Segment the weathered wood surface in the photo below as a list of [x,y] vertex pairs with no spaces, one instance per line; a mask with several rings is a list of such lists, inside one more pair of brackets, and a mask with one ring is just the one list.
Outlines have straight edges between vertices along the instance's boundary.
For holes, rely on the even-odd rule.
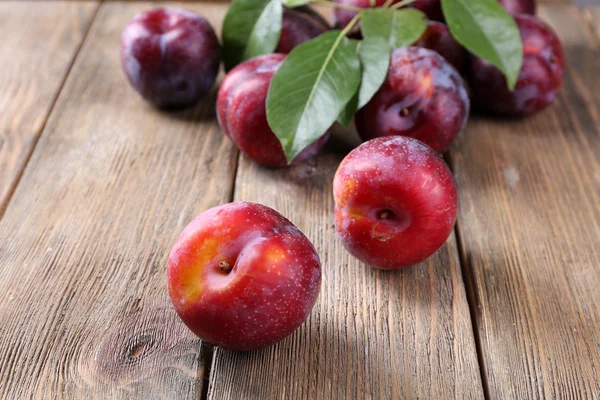
[[597,77],[600,70],[598,38],[592,36],[580,12],[575,7],[549,6],[541,8],[541,17],[554,27],[564,43],[568,65],[560,97],[551,109],[523,121],[510,121],[477,118],[470,123],[466,134],[452,153],[460,192],[459,229],[463,261],[472,303],[484,372],[492,399],[565,398],[600,398],[600,388],[600,83]]
[[[118,45],[121,29],[136,12],[153,4],[103,3],[21,181],[0,224],[0,397],[11,400],[32,398],[99,399],[121,398],[172,399],[198,398],[202,396],[204,367],[201,342],[180,323],[167,298],[165,271],[168,250],[183,227],[203,209],[231,200],[237,153],[214,122],[215,91],[194,109],[178,113],[159,113],[144,103],[125,81],[120,69]],[[219,6],[203,12],[215,25],[219,25],[224,8]]]
[[37,141],[52,106],[87,30],[91,19],[98,4],[94,2],[72,3],[50,1],[45,3],[8,1],[0,4],[0,218]]

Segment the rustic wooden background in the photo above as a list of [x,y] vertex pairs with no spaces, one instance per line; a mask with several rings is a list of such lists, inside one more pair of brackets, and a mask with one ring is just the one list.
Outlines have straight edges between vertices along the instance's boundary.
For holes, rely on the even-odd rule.
[[[265,170],[245,160],[222,134],[215,120],[215,89],[193,109],[163,114],[148,106],[131,90],[121,72],[118,51],[120,32],[134,14],[163,3],[111,1],[0,1],[0,397],[7,399],[46,398],[87,399],[128,398],[296,399],[393,398],[600,399],[600,8],[578,8],[563,1],[545,1],[538,14],[561,35],[567,55],[565,83],[558,101],[548,110],[524,121],[473,117],[465,134],[447,155],[460,189],[460,211],[455,233],[431,260],[398,273],[370,269],[349,256],[334,235],[331,181],[338,164],[353,142],[336,136],[322,155],[301,165],[281,170]],[[204,209],[233,200],[252,200],[274,207],[295,222],[315,244],[323,261],[323,288],[309,321],[288,339],[267,350],[249,353],[222,351],[201,343],[179,321],[166,296],[165,270],[168,251],[182,228]],[[226,2],[186,2],[183,6],[204,14],[219,31]]]

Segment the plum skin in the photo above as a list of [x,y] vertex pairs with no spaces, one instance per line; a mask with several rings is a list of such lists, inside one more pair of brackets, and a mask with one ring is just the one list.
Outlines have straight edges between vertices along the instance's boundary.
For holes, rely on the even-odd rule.
[[280,39],[274,52],[286,54],[290,52],[297,46],[302,43],[310,40],[329,30],[330,28],[327,22],[317,13],[308,6],[302,6],[291,9],[285,8],[283,13]]
[[[269,54],[252,58],[238,65],[228,73],[220,88],[217,98],[217,119],[223,131],[248,158],[261,165],[268,167],[283,167],[288,164],[280,142],[271,129],[268,124],[266,112],[266,99],[271,80],[285,58],[285,54]],[[326,143],[329,137],[329,131],[307,147],[292,160],[292,164],[296,164],[311,157],[315,156]]]
[[383,269],[399,269],[421,262],[433,254],[442,246],[453,230],[457,212],[457,189],[451,172],[441,157],[433,150],[418,140],[406,137],[393,136],[374,139],[364,143],[349,153],[340,165],[334,177],[333,190],[335,205],[335,222],[336,230],[345,248],[358,259],[373,267]]
[[526,14],[535,15],[536,9],[536,4],[535,0],[498,0],[503,7],[511,14]]
[[168,259],[167,278],[169,296],[177,313],[189,329],[206,342],[225,349],[240,350],[254,350],[273,345],[289,335],[301,325],[309,315],[317,299],[320,287],[321,275],[320,260],[311,242],[288,220],[273,209],[256,203],[238,202],[223,205],[207,210],[192,221],[183,231],[173,246]]
[[424,12],[428,17],[431,20],[443,22],[445,20],[443,14],[441,6],[441,0],[416,0],[412,5],[413,7],[418,9]]
[[470,101],[461,76],[444,58],[432,50],[416,47],[408,47],[394,50],[391,55],[388,74],[383,84],[373,97],[355,116],[356,126],[361,138],[366,141],[377,137],[398,135],[416,138],[439,152],[445,151],[459,134],[463,131],[469,115]]
[[479,106],[498,115],[516,117],[522,117],[531,115],[544,109],[553,103],[562,84],[564,69],[564,52],[559,39],[552,29],[536,17],[522,14],[514,17],[520,32],[523,43],[524,56],[522,67],[514,91],[509,91],[504,75],[495,67],[485,60],[472,56],[468,64],[467,77],[474,96]]
[[176,8],[158,8],[136,15],[122,32],[120,52],[122,67],[130,83],[143,98],[161,108],[183,108],[193,104],[208,91],[215,81],[219,69],[221,58],[220,46],[214,30],[204,18],[190,11]]
[[454,39],[446,25],[440,22],[434,21],[429,21],[427,29],[419,40],[413,44],[413,46],[427,48],[436,52],[446,59],[457,71],[462,72],[465,61],[466,53],[462,46]]

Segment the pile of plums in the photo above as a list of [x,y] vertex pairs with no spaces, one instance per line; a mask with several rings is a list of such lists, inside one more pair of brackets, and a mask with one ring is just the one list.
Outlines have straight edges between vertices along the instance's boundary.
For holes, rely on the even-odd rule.
[[[424,11],[431,20],[425,33],[412,47],[393,49],[387,76],[379,91],[355,116],[356,129],[365,142],[354,150],[341,162],[333,182],[336,229],[346,250],[369,265],[384,269],[399,269],[424,261],[441,247],[453,229],[457,211],[457,189],[451,172],[440,156],[465,128],[470,108],[469,92],[477,106],[501,116],[528,116],[552,104],[562,83],[564,56],[560,40],[547,25],[535,17],[535,0],[498,0],[514,17],[523,39],[524,61],[514,92],[508,90],[503,74],[488,62],[470,54],[455,41],[444,23],[439,0],[418,0],[410,5]],[[167,271],[169,293],[175,308],[188,327],[207,342],[229,349],[249,350],[272,345],[294,331],[307,317],[316,301],[320,285],[320,260],[313,245],[291,222],[267,206],[239,201],[205,211],[184,229],[170,253]],[[221,63],[220,46],[215,32],[203,17],[183,9],[155,9],[136,16],[122,33],[121,55],[123,70],[134,88],[148,101],[162,108],[180,108],[192,105],[213,86]],[[268,124],[265,104],[270,82],[286,56],[296,46],[331,29],[326,21],[308,6],[284,10],[281,35],[275,53],[256,57],[239,64],[226,74],[217,96],[217,117],[222,130],[248,158],[266,167],[284,167],[287,163],[280,143]],[[316,154],[328,140],[328,133],[303,150],[291,163],[296,164]],[[334,14],[335,28],[344,28],[356,13],[337,7]],[[370,0],[334,0],[358,8],[370,7]],[[349,34],[360,37],[360,28]],[[377,7],[386,0],[376,0]]]

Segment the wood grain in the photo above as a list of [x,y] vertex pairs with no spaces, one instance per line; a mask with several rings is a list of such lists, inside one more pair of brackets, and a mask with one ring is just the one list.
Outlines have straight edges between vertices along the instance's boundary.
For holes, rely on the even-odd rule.
[[448,399],[482,398],[483,394],[472,333],[472,328],[460,270],[454,237],[429,261],[404,271],[388,272],[375,270],[360,263],[346,252],[337,238],[333,225],[332,178],[344,152],[349,150],[348,144],[335,138],[327,153],[302,165],[283,170],[264,169],[240,157],[234,199],[258,202],[271,206],[289,218],[312,240],[320,255],[323,268],[323,278],[320,298],[308,321],[290,337],[273,347],[265,350],[244,354],[216,349],[209,387],[209,399],[339,399],[372,398],[384,399],[417,398]]
[[97,6],[96,2],[77,3],[55,2],[0,2],[0,92],[0,163],[0,218],[37,141],[52,106],[81,43]]
[[541,7],[541,16],[555,28],[564,43],[568,65],[560,97],[550,109],[528,119],[510,121],[477,118],[471,121],[465,135],[453,151],[452,158],[461,196],[458,227],[466,276],[471,297],[487,385],[492,399],[575,398],[596,399],[600,394],[600,215],[600,86],[597,75],[600,70],[600,55],[596,39],[591,36],[578,10],[570,5]]
[[[180,323],[167,298],[165,271],[168,252],[179,232],[196,215],[209,207],[231,200],[237,153],[217,127],[214,118],[215,90],[193,109],[176,113],[160,113],[144,103],[128,85],[120,70],[118,45],[121,29],[135,13],[156,5],[105,3],[101,8],[20,183],[0,225],[0,397],[7,399],[51,398],[80,399],[180,399],[201,397],[204,369],[201,342]],[[221,6],[212,5],[202,12],[218,27],[224,12]]]
[[596,6],[591,7],[587,7],[582,10],[582,14],[588,23],[588,24],[595,35],[595,40],[596,46],[594,47],[598,47],[598,42],[600,42],[600,3]]

